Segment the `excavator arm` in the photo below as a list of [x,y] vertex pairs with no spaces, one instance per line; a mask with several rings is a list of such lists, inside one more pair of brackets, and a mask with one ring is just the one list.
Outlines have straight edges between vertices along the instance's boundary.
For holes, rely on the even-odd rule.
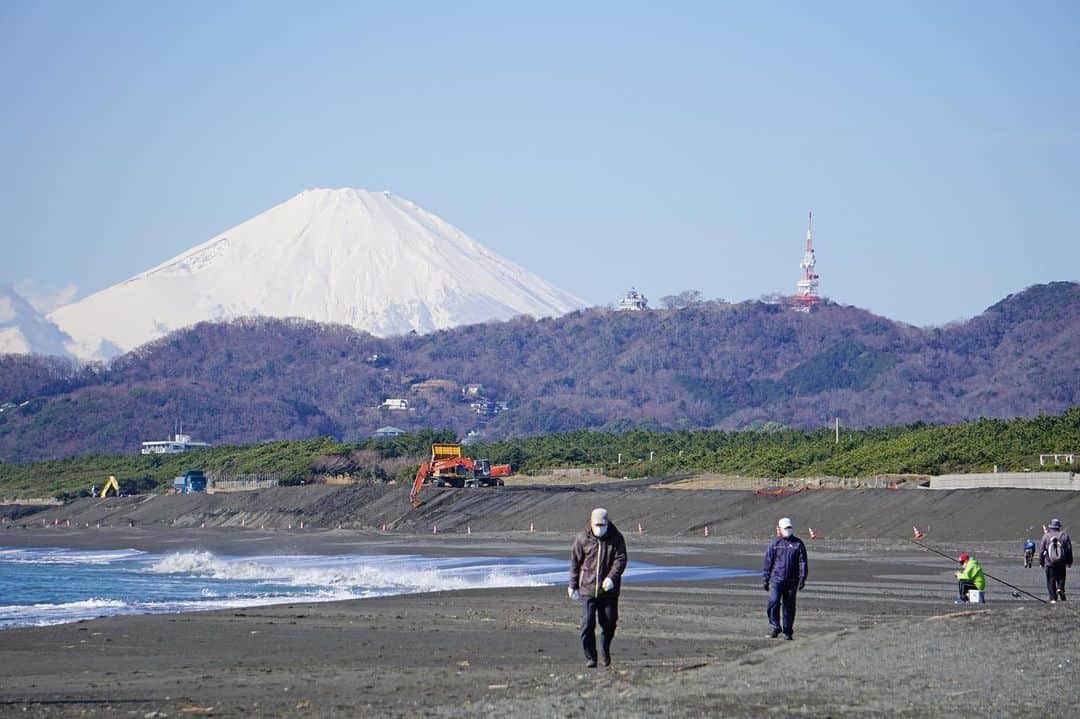
[[112,489],[115,495],[119,495],[119,486],[115,476],[110,476],[105,484],[100,491],[100,498],[105,498],[108,491]]
[[410,502],[415,509],[422,505],[422,501],[418,498],[424,481],[430,472],[430,467],[429,463],[425,462],[419,468],[414,480],[411,491],[409,496]]

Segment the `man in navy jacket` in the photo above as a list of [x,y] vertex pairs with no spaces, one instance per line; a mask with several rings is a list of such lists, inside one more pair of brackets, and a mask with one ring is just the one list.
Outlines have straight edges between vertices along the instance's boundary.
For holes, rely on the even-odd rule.
[[782,632],[786,640],[793,640],[793,627],[796,611],[796,595],[804,586],[808,572],[807,552],[804,544],[793,532],[793,524],[790,518],[785,517],[779,520],[777,528],[779,536],[771,542],[765,554],[763,570],[763,589],[769,593],[767,614],[771,627],[769,638],[777,638]]

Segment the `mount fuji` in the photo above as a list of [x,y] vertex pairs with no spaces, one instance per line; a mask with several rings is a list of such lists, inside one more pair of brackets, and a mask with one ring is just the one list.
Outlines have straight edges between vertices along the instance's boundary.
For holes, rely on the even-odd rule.
[[437,216],[392,193],[348,189],[310,189],[141,274],[49,313],[48,319],[71,338],[66,349],[81,358],[107,359],[180,328],[202,321],[220,321],[243,316],[298,317],[321,322],[346,324],[379,336],[430,331],[522,315],[558,316],[585,306],[582,301],[490,251]]

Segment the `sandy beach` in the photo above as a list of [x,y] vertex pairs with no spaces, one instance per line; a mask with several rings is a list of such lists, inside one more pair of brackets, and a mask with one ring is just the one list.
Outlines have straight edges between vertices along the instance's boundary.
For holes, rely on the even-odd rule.
[[[564,586],[447,592],[325,603],[307,603],[173,615],[119,617],[0,632],[0,714],[11,716],[596,716],[934,716],[977,713],[996,716],[1068,716],[1080,697],[1075,681],[1080,620],[1074,603],[1045,604],[991,580],[986,605],[953,606],[955,565],[905,540],[914,517],[930,527],[923,542],[949,553],[962,548],[978,556],[988,573],[1042,598],[1043,572],[1021,567],[1020,548],[1029,528],[1059,515],[1067,529],[1080,523],[1080,499],[1074,493],[1014,490],[825,492],[777,498],[732,491],[676,491],[606,486],[585,491],[551,488],[501,492],[433,491],[420,511],[401,507],[401,488],[292,488],[231,496],[124,498],[52,508],[0,524],[0,546],[130,547],[158,551],[198,548],[231,553],[405,553],[435,556],[482,554],[564,557],[590,506],[605,505],[626,536],[631,561],[757,569],[777,516],[791,515],[809,548],[812,575],[800,600],[794,643],[766,639],[765,596],[756,577],[690,583],[627,584],[623,591],[612,667],[586,670],[577,638],[578,604],[567,600]],[[807,539],[808,517],[812,522],[821,539]],[[380,513],[394,528],[381,533]],[[296,509],[307,519],[299,531]]]

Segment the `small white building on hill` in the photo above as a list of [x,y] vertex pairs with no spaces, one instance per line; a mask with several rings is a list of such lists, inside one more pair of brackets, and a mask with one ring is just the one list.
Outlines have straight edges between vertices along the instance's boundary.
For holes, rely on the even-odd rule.
[[209,443],[193,440],[189,435],[181,434],[175,434],[172,439],[160,441],[146,441],[142,442],[141,454],[167,454],[182,453],[192,449],[210,447]]

